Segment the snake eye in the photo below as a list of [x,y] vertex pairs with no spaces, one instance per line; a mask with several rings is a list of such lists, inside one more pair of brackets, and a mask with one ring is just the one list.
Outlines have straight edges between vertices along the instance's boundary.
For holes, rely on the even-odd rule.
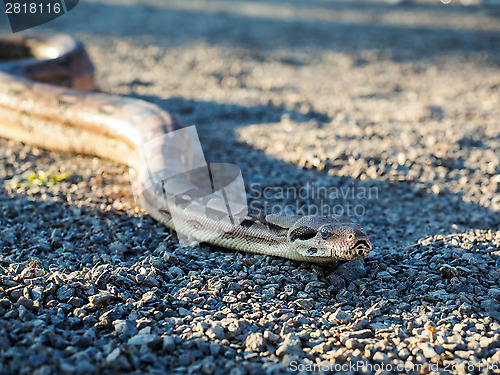
[[329,233],[328,229],[326,228],[322,228],[320,231],[320,236],[321,234],[322,238],[326,239],[328,237]]

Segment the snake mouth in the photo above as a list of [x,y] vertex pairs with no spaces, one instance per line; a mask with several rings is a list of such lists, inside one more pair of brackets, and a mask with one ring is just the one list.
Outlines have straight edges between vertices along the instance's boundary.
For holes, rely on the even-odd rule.
[[358,239],[354,244],[346,253],[349,257],[348,261],[349,260],[351,260],[360,259],[368,255],[372,248],[370,241],[366,239]]
[[372,247],[369,239],[359,239],[354,242],[352,246],[347,246],[343,248],[334,249],[334,253],[332,253],[332,256],[336,256],[338,259],[353,260],[360,259],[364,257],[369,256],[368,255],[372,249]]
[[366,240],[357,240],[352,249],[355,250],[371,250],[372,247],[371,246],[370,242]]

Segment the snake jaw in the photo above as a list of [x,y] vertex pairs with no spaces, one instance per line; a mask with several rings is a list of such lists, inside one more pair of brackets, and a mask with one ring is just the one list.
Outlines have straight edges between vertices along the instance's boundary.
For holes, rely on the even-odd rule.
[[371,243],[367,235],[361,232],[351,241],[338,244],[340,245],[335,245],[332,249],[331,256],[337,258],[341,260],[353,260],[360,259],[367,256],[372,249]]

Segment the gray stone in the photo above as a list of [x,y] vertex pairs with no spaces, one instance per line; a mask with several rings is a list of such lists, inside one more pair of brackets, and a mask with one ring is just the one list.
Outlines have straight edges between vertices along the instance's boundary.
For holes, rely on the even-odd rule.
[[386,353],[378,351],[372,356],[373,361],[381,363],[389,363],[390,361],[390,359]]
[[367,274],[367,270],[363,260],[361,258],[360,260],[352,261],[344,263],[338,266],[334,272],[350,281],[354,281],[366,276]]
[[344,279],[340,276],[334,273],[332,273],[329,277],[330,287],[333,287],[333,291],[335,291],[335,292],[341,289],[345,289],[346,287],[346,283]]
[[159,282],[153,274],[151,274],[147,276],[146,277],[142,282],[144,286],[151,287],[157,287],[160,285]]
[[345,344],[346,348],[354,350],[355,349],[363,349],[364,347],[364,346],[360,341],[355,339],[350,338],[346,340],[344,346]]
[[490,288],[488,291],[488,297],[492,298],[498,301],[500,301],[500,288]]
[[182,269],[176,266],[172,266],[168,268],[169,271],[175,278],[184,276],[185,273],[184,272]]
[[191,364],[191,357],[188,353],[184,353],[180,355],[179,354],[178,361],[179,365],[183,366],[187,366]]
[[215,373],[216,368],[216,364],[213,358],[212,357],[208,357],[204,359],[203,360],[201,366],[201,373],[209,375]]
[[137,334],[138,330],[135,321],[131,320],[116,320],[112,322],[113,328],[114,326],[115,335],[118,336],[131,337]]
[[308,283],[307,284],[304,289],[304,290],[306,293],[310,293],[316,289],[323,288],[324,288],[326,284],[324,282],[318,281],[312,281]]
[[383,281],[387,281],[386,282],[393,280],[394,278],[389,272],[385,271],[381,271],[377,273],[377,278]]
[[480,340],[479,345],[481,348],[490,349],[500,346],[500,335],[498,334],[493,337],[482,337]]
[[57,289],[56,295],[57,299],[63,302],[67,302],[71,296],[72,297],[74,294],[74,289],[64,285]]
[[35,285],[31,291],[31,294],[34,300],[40,300],[43,296],[43,287],[40,285]]
[[18,305],[23,306],[28,309],[31,310],[33,309],[34,303],[31,299],[25,298],[24,296],[20,296],[17,302]]
[[500,302],[494,299],[487,299],[481,302],[481,308],[485,310],[488,314],[489,315],[494,318],[500,320]]
[[131,345],[141,345],[148,344],[156,340],[159,337],[155,334],[137,334],[128,340],[128,344]]
[[245,325],[242,321],[234,320],[236,321],[232,321],[227,327],[227,332],[229,337],[231,338],[239,336],[243,331],[245,326]]
[[296,355],[300,356],[303,355],[303,351],[300,340],[296,335],[292,334],[287,334],[284,340],[279,346],[276,351],[276,356],[282,356],[287,354],[290,355]]
[[375,305],[374,305],[366,311],[365,316],[369,319],[373,319],[382,315],[381,309]]
[[248,335],[245,341],[245,346],[246,348],[258,353],[264,351],[265,349],[266,343],[262,333],[258,332],[254,333],[252,333]]
[[327,319],[331,322],[336,322],[340,324],[346,324],[350,322],[352,318],[351,314],[347,312],[343,311],[339,308],[337,311],[330,315],[331,316]]
[[116,360],[120,355],[121,351],[119,347],[117,347],[107,355],[105,361],[108,362],[112,362]]
[[263,335],[266,340],[272,342],[272,343],[276,343],[279,339],[279,335],[276,334],[270,331],[266,330]]
[[70,297],[68,300],[68,304],[69,304],[75,307],[81,307],[83,305],[83,301],[78,297]]
[[362,329],[364,330],[353,331],[343,332],[341,335],[341,341],[344,342],[348,339],[364,339],[368,338],[373,337],[374,333],[372,330],[368,329]]
[[[429,359],[434,358],[439,356],[439,355],[434,346],[428,343],[423,343],[419,345],[419,346],[422,351],[424,356]],[[441,350],[441,352],[443,351],[445,350]]]
[[91,304],[96,306],[104,303],[116,297],[112,294],[108,292],[103,292],[91,296],[89,297],[89,301]]
[[238,292],[239,292],[243,289],[241,285],[239,283],[235,282],[231,282],[228,286],[228,289],[231,290]]
[[184,317],[191,315],[191,311],[182,307],[181,306],[178,310],[179,316]]
[[314,352],[322,354],[324,354],[330,350],[331,350],[332,345],[331,344],[326,342],[321,342],[323,343],[318,344],[313,347]]
[[163,349],[169,352],[171,352],[175,349],[176,345],[174,339],[172,338],[173,337],[168,335],[163,337]]
[[411,354],[411,352],[406,348],[401,348],[403,349],[399,350],[398,355],[402,360],[406,360]]
[[34,314],[21,305],[21,306],[18,307],[18,311],[19,317],[23,322],[32,321],[30,320],[34,319]]
[[71,343],[74,347],[75,346],[82,348],[86,348],[92,344],[92,339],[89,337],[85,335],[76,335],[72,338]]
[[308,310],[312,309],[312,304],[304,299],[297,299],[295,302],[296,305],[300,308],[305,309],[303,310]]
[[223,328],[220,323],[215,323],[205,332],[208,337],[212,339],[219,339],[223,338],[225,333]]

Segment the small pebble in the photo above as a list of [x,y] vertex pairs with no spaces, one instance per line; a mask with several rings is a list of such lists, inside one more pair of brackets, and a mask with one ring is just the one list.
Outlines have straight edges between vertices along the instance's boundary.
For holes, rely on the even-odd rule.
[[258,353],[263,351],[265,348],[265,339],[262,333],[258,332],[256,333],[252,333],[248,335],[245,341],[245,345],[247,349],[251,350]]

